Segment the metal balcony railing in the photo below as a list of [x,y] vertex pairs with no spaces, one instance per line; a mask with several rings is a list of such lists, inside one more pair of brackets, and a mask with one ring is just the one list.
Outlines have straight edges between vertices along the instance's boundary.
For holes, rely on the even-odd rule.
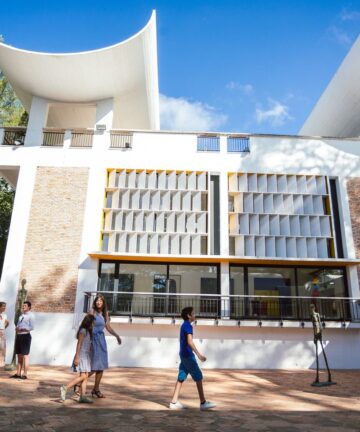
[[230,152],[250,152],[249,139],[248,137],[244,137],[228,136],[227,139],[227,151]]
[[114,148],[131,149],[133,145],[133,135],[132,133],[111,131],[110,136],[110,148]]
[[65,130],[54,130],[44,129],[43,132],[43,141],[42,145],[44,146],[55,147],[62,147],[64,143]]
[[215,319],[228,318],[239,321],[244,320],[271,321],[296,320],[301,322],[310,321],[310,305],[315,304],[323,322],[330,321],[348,322],[353,321],[360,321],[360,299],[350,298],[330,297],[299,297],[281,296],[277,297],[267,296],[258,296],[232,295],[226,296],[210,294],[178,294],[135,292],[124,292],[99,291],[95,292],[86,292],[84,300],[84,312],[90,311],[95,295],[101,293],[106,299],[108,308],[111,315],[138,317],[180,317],[182,308],[189,306],[193,307],[198,318],[211,318]]
[[197,136],[197,151],[210,152],[219,152],[220,150],[220,137],[215,135],[201,135]]
[[94,131],[92,130],[73,130],[71,134],[71,140],[70,147],[73,148],[91,148],[93,144],[93,139]]
[[269,320],[292,320],[305,321],[309,320],[310,305],[314,303],[323,321],[358,321],[360,318],[360,299],[341,298],[335,297],[331,298],[325,297],[299,297],[281,296],[277,297],[269,296],[230,296],[230,316],[240,320],[246,319]]
[[24,145],[25,138],[26,132],[26,127],[5,127],[4,129],[4,133],[2,145]]

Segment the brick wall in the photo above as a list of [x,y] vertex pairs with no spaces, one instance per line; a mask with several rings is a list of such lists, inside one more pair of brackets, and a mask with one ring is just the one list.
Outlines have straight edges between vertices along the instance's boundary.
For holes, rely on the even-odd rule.
[[[351,219],[353,235],[356,254],[356,258],[360,258],[360,178],[352,178],[348,180],[347,185],[347,189],[349,201]],[[359,279],[360,281],[360,267],[358,267],[358,271]]]
[[88,168],[81,168],[38,167],[32,201],[20,281],[25,278],[27,282],[28,298],[33,304],[34,312],[70,312],[74,310],[81,243],[88,178]]

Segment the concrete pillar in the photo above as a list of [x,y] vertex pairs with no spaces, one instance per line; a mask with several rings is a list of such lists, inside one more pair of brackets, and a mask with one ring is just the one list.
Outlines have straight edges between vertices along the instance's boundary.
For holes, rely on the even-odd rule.
[[72,131],[70,130],[66,130],[64,134],[64,148],[68,149],[69,147],[70,149],[71,141]]
[[[17,296],[17,292],[20,284],[19,281],[21,271],[28,224],[32,200],[33,190],[36,174],[36,165],[29,165],[20,167],[20,169],[12,215],[3,269],[0,286],[1,300],[7,302],[7,313],[10,323],[10,327],[8,331],[8,346],[13,347],[11,338],[14,334],[12,329],[15,311],[15,305]],[[7,349],[7,361],[11,361],[12,349]]]
[[230,291],[229,268],[229,263],[227,262],[222,262],[220,265],[220,274],[221,296],[221,314],[222,318],[230,318],[230,296],[229,298]]
[[229,256],[229,236],[228,205],[228,177],[227,172],[221,172],[220,177],[220,188],[219,186],[220,192],[220,255],[225,256]]
[[112,98],[97,102],[96,109],[96,121],[95,128],[100,128],[103,130],[99,130],[95,133],[94,140],[94,148],[109,148],[110,144],[110,130],[112,129],[113,119],[114,100]]
[[49,102],[45,99],[34,96],[32,99],[31,109],[29,115],[29,120],[26,133],[24,146],[39,146],[42,144],[43,134],[43,129],[46,125],[47,117],[48,116]]

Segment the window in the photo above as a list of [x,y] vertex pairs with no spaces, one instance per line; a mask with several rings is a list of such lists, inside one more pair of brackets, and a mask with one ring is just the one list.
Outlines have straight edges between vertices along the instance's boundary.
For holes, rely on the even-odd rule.
[[177,265],[169,264],[169,270],[170,278],[176,276],[179,278],[179,285],[178,292],[185,293],[194,294],[194,296],[185,297],[179,297],[179,311],[186,306],[193,306],[195,310],[196,315],[201,316],[220,316],[220,305],[219,298],[215,296],[196,296],[196,294],[220,294],[220,287],[218,277],[218,270],[217,266],[199,265]]
[[208,135],[204,135],[202,136],[198,136],[197,139],[197,151],[212,152],[219,152],[220,150],[220,137],[215,135],[213,136]]
[[[98,282],[98,291],[114,291],[115,285],[115,273],[116,267],[115,263],[101,263],[100,276]],[[113,294],[104,294],[105,300],[106,298],[107,307],[111,313],[114,309],[113,304]]]
[[250,302],[249,309],[250,315],[254,316],[274,318],[279,316],[286,317],[293,317],[295,312],[295,304],[292,299],[280,298],[283,296],[296,296],[295,268],[248,267],[248,282],[249,294],[256,296],[266,296],[264,297],[255,298]]
[[228,136],[227,139],[227,151],[230,152],[250,152],[249,142],[249,138],[241,136],[241,137],[232,136]]
[[[259,267],[230,265],[230,294],[237,296],[251,295],[247,297],[235,297],[231,299],[231,316],[238,318],[245,317],[249,318],[288,319],[309,319],[310,303],[315,304],[321,316],[326,318],[335,320],[350,319],[350,314],[348,302],[331,297],[348,297],[345,273],[345,268],[320,268],[314,267],[310,268],[298,267]],[[317,300],[318,296],[323,298]]]

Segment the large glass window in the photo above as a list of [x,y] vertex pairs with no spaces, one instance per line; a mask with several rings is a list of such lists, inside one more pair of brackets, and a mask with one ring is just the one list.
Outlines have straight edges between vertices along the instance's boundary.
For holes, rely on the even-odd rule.
[[266,296],[253,299],[249,302],[247,310],[250,315],[254,316],[274,318],[281,316],[284,317],[293,317],[295,312],[295,306],[291,299],[281,298],[283,296],[296,296],[295,269],[293,268],[248,267],[248,290],[250,295],[259,296]]
[[[230,266],[230,295],[243,295],[247,294],[245,287],[245,271],[244,267],[236,266]],[[230,315],[232,316],[243,317],[245,314],[245,308],[247,302],[245,298],[231,297],[230,300]]]
[[166,296],[156,294],[166,293],[167,266],[162,264],[152,264],[120,263],[119,276],[119,284],[122,288],[121,291],[130,292],[134,294],[122,294],[119,298],[118,303],[119,311],[130,312],[135,315],[149,315],[164,314],[168,312],[168,307]]
[[295,268],[290,268],[252,267],[248,267],[248,289],[250,295],[279,296],[296,296],[295,272]]
[[169,277],[170,281],[175,280],[179,291],[176,292],[194,294],[202,294],[202,296],[189,298],[191,297],[182,296],[179,300],[180,304],[180,309],[189,305],[195,307],[195,313],[199,316],[220,316],[220,301],[218,297],[210,296],[206,296],[206,294],[216,295],[220,293],[220,289],[218,281],[218,277],[217,266],[199,265],[183,265],[169,264]]
[[[323,268],[297,268],[299,295],[302,296],[311,297],[311,300],[302,300],[303,309],[305,312],[309,311],[310,303],[314,304],[321,315],[327,318],[340,319],[345,317],[349,317],[348,305],[340,301],[332,300],[331,297],[348,297],[345,279],[345,273],[343,269]],[[317,300],[318,297],[328,297],[328,299]]]
[[[100,270],[100,276],[98,282],[98,291],[113,291],[116,289],[116,285],[117,281],[115,280],[116,264],[114,263],[106,263],[102,262]],[[104,294],[109,311],[113,312],[114,308],[113,301],[113,294]]]
[[245,291],[244,271],[244,267],[232,266],[230,266],[230,294],[233,295],[243,295],[247,294]]
[[347,297],[344,269],[322,268],[298,268],[297,270],[299,291],[299,296],[322,297]]

